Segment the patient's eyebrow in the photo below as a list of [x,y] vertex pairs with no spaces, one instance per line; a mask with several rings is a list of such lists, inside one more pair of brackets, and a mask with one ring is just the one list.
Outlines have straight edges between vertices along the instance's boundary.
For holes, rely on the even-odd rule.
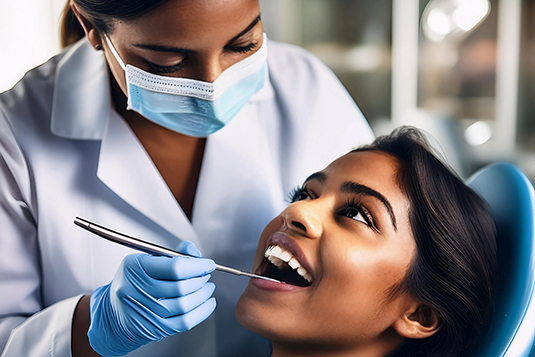
[[345,193],[350,193],[358,195],[370,196],[375,198],[379,200],[385,207],[391,219],[391,222],[393,226],[395,231],[397,231],[396,218],[393,211],[391,204],[389,202],[383,195],[367,186],[354,182],[348,181],[341,184],[341,191]]
[[318,182],[323,183],[326,181],[327,177],[327,176],[325,173],[321,172],[317,172],[315,173],[314,173],[307,178],[304,183],[307,183],[308,181],[315,180],[320,181]]

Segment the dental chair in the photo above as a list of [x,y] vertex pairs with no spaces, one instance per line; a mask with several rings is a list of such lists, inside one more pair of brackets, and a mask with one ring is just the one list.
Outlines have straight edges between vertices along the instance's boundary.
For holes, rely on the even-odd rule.
[[482,334],[470,357],[535,357],[535,192],[532,183],[516,166],[505,163],[499,163],[487,167],[474,174],[468,181],[469,185],[485,199],[489,206],[497,228],[497,239],[499,274],[498,288],[494,306],[493,318],[486,330]]

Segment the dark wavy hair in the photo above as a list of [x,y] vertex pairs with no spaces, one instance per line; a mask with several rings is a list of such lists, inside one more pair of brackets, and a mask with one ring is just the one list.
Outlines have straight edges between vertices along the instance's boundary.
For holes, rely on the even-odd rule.
[[485,202],[436,156],[422,133],[413,127],[400,127],[390,135],[378,137],[371,145],[358,148],[354,151],[379,151],[387,153],[398,159],[401,165],[396,177],[400,187],[410,201],[409,220],[417,248],[416,254],[402,283],[390,291],[392,299],[407,291],[427,309],[434,311],[440,320],[441,328],[435,335],[422,340],[407,340],[401,348],[389,356],[393,357],[410,356],[456,357],[468,355],[489,317],[495,295],[497,279],[496,228]]
[[[108,33],[111,29],[113,20],[133,19],[146,13],[169,0],[74,0],[77,6],[88,16],[88,20],[102,33]],[[63,47],[69,46],[85,36],[84,30],[83,30],[70,6],[70,1],[68,0],[63,12],[61,26],[61,43]]]

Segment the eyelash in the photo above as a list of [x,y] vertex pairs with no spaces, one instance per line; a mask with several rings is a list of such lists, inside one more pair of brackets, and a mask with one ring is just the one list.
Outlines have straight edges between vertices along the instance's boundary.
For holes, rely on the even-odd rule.
[[168,74],[176,72],[184,66],[184,62],[188,59],[186,58],[182,60],[182,61],[175,65],[166,67],[164,66],[160,66],[153,63],[147,61],[148,64],[151,70],[152,71],[157,74]]
[[339,212],[339,214],[351,218],[355,215],[351,215],[351,210],[355,210],[362,215],[368,226],[375,231],[377,231],[373,218],[366,207],[359,201],[355,198],[351,198],[346,201],[343,208]]
[[289,204],[299,201],[303,199],[299,199],[300,195],[305,195],[308,197],[312,197],[311,196],[306,186],[307,185],[303,186],[298,186],[293,189],[290,191],[286,200]]
[[[359,201],[355,198],[351,198],[346,201],[342,209],[337,214],[350,218],[356,216],[352,214],[351,210],[355,210],[362,215],[368,226],[375,231],[379,231],[378,230],[375,225],[373,218],[367,208]],[[311,194],[305,184],[304,186],[298,186],[290,191],[287,201],[290,203],[292,203],[303,200],[307,198],[311,198]],[[306,197],[301,197],[302,194]]]
[[251,42],[251,43],[245,46],[230,46],[225,48],[233,52],[242,53],[246,53],[251,51],[258,46],[257,45],[256,43]]
[[[153,72],[157,74],[170,74],[176,72],[183,67],[187,58],[186,56],[180,63],[175,65],[167,67],[158,65],[147,61],[148,65]],[[225,47],[230,51],[243,54],[251,51],[258,46],[256,43],[251,42],[251,43],[245,46],[239,46]]]

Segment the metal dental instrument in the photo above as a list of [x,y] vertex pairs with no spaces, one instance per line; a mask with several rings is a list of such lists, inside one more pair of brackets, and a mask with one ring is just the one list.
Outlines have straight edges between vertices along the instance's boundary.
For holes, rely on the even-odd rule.
[[[108,240],[118,244],[156,256],[176,257],[177,256],[199,258],[186,254],[177,252],[177,251],[144,241],[110,229],[87,220],[76,216],[74,223],[80,227]],[[279,283],[280,281],[270,278],[250,273],[245,272],[232,268],[217,264],[216,265],[216,270],[240,276],[262,279]]]

